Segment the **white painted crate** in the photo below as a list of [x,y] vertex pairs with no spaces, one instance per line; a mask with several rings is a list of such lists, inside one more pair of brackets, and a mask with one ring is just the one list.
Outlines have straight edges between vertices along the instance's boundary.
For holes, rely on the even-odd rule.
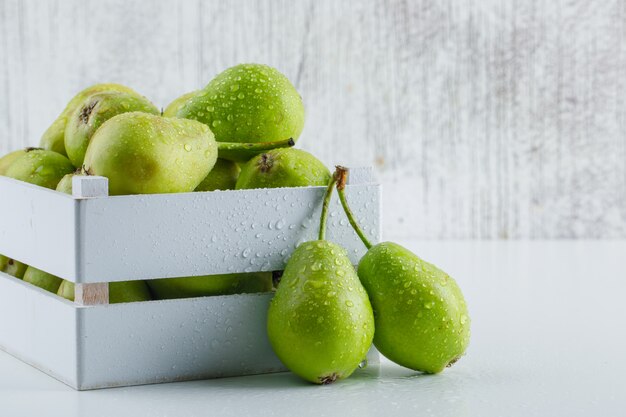
[[[98,177],[76,177],[72,196],[0,176],[0,253],[76,283],[78,287],[108,282],[228,273],[282,270],[291,253],[300,242],[316,239],[324,187],[312,187],[130,196],[106,196],[106,179]],[[86,305],[71,302],[0,272],[0,348],[78,390],[273,372],[286,370],[273,353],[266,334],[266,313],[272,293],[234,295],[107,305]],[[381,186],[371,181],[370,169],[354,169],[348,186],[352,208],[375,241],[380,239]],[[344,246],[355,265],[366,250],[351,228],[335,195],[331,203],[327,238]],[[373,349],[368,356],[369,363],[378,363],[378,354]]]

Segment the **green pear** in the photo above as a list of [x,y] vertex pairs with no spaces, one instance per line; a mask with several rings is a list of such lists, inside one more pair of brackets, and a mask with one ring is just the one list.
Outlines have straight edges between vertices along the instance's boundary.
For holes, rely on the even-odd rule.
[[71,301],[74,301],[75,297],[75,286],[73,282],[65,280],[62,280],[62,282],[59,287],[57,293],[60,297],[64,298]]
[[218,150],[213,135],[206,125],[195,121],[175,118],[168,118],[141,112],[131,112],[118,115],[104,122],[92,137],[85,156],[84,165],[86,173],[108,177],[110,195],[188,192],[193,191],[208,174],[216,162]]
[[181,96],[177,98],[168,105],[162,113],[163,116],[168,117],[176,117],[179,110],[193,97],[199,92],[197,91],[192,91]]
[[87,174],[104,176],[109,178],[109,191],[110,195],[191,192],[204,180],[215,165],[219,152],[224,149],[258,153],[268,149],[294,145],[292,140],[261,143],[217,143],[211,130],[202,123],[186,119],[164,117],[141,112],[130,112],[114,116],[101,125],[92,137],[86,152],[83,168]]
[[165,299],[188,298],[210,296],[248,293],[267,292],[272,290],[272,272],[260,272],[258,273],[247,273],[215,275],[148,280],[147,283],[150,288],[155,299]]
[[20,279],[22,279],[26,270],[29,266],[18,261],[0,254],[0,272],[2,272]]
[[68,118],[74,111],[89,95],[105,91],[120,91],[134,94],[138,94],[135,91],[123,85],[111,83],[103,83],[90,86],[81,91],[73,97],[62,112],[47,130],[43,133],[40,143],[40,147],[44,149],[53,151],[61,154],[67,156],[65,149],[65,129]]
[[376,331],[374,343],[381,353],[389,359],[408,368],[428,373],[437,373],[454,363],[463,355],[469,343],[470,335],[470,322],[468,310],[462,293],[455,281],[447,274],[435,266],[421,259],[406,248],[391,242],[384,242],[371,247],[358,265],[358,274],[369,295],[376,316]]
[[331,178],[331,174],[324,164],[308,152],[292,148],[276,149],[258,155],[243,165],[236,184],[236,189],[270,188],[311,186],[326,186]]
[[7,154],[0,159],[0,176],[4,176],[9,168],[12,164],[14,162],[20,157],[24,155],[28,151],[25,149],[21,149]]
[[234,189],[240,172],[239,166],[234,162],[229,160],[218,158],[215,165],[204,180],[196,187],[195,191],[229,190]]
[[89,143],[96,130],[106,121],[119,114],[137,111],[154,114],[159,114],[159,110],[145,98],[132,93],[113,91],[107,91],[90,95],[69,115],[65,131],[65,147],[68,157],[75,167],[80,168],[83,164],[86,151]]
[[[131,281],[115,282],[109,283],[109,304],[113,304],[144,301],[152,300],[150,291],[145,281],[138,280],[140,281]],[[75,301],[75,284],[64,279],[57,292],[58,295],[71,301]]]
[[64,176],[57,185],[56,189],[54,190],[64,193],[68,194],[72,194],[72,191],[73,177],[77,175],[81,175],[76,173],[71,173]]
[[51,189],[55,189],[60,180],[67,174],[76,170],[69,160],[61,154],[51,151],[39,149],[29,148],[26,153],[15,160],[11,165],[5,174],[8,177]]
[[[242,64],[230,68],[217,75],[206,87],[198,92],[179,108],[176,116],[200,121],[210,127],[218,142],[263,142],[283,140],[289,138],[297,140],[304,126],[304,109],[301,97],[288,79],[276,69],[260,64]],[[240,159],[235,155],[229,155],[229,158]]]
[[366,356],[374,336],[374,316],[367,295],[345,250],[337,244],[325,240],[325,231],[330,197],[335,184],[334,178],[328,188],[324,200],[320,227],[319,240],[302,243],[295,250],[288,261],[273,299],[268,310],[267,327],[270,342],[276,355],[290,370],[304,379],[317,384],[328,384],[351,375]]
[[288,262],[268,311],[268,334],[272,347],[279,358],[290,370],[308,381],[320,384],[327,384],[349,376],[366,356],[374,335],[374,321],[371,305],[345,250],[336,244],[322,240],[303,243],[297,247]]
[[50,292],[56,293],[60,286],[63,279],[33,267],[29,266],[26,270],[23,277],[24,281]]
[[402,366],[426,373],[440,373],[445,367],[453,365],[464,353],[470,341],[470,322],[468,310],[462,292],[454,280],[447,274],[435,266],[423,260],[407,249],[395,243],[387,242],[372,245],[356,222],[347,202],[344,189],[347,170],[341,167],[337,167],[336,177],[341,178],[337,186],[341,202],[351,224],[368,249],[358,266],[358,275],[370,298],[374,312],[376,329],[374,344],[384,356]]
[[64,156],[68,156],[65,149],[64,138],[65,127],[67,122],[67,115],[61,114],[48,128],[43,134],[40,140],[39,146],[40,148],[56,152]]

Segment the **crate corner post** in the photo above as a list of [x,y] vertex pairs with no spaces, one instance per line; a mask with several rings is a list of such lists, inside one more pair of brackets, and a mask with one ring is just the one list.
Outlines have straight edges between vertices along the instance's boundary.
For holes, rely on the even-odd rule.
[[[72,193],[73,197],[80,200],[85,199],[104,197],[108,197],[108,178],[99,176],[77,175],[72,178]],[[98,283],[75,283],[75,302],[79,305],[87,306],[88,305],[100,305],[109,303],[109,284],[106,282]]]

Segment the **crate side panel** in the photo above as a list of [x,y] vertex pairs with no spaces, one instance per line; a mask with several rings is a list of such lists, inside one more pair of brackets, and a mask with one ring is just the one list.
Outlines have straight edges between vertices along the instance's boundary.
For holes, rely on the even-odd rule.
[[75,200],[67,195],[12,179],[0,176],[0,253],[64,278],[73,279],[76,271],[75,256]]
[[[323,195],[326,187],[304,187],[298,188],[265,189],[160,195],[126,196],[80,200],[80,282],[117,281],[245,272],[281,270],[296,246],[302,242],[316,239]],[[374,242],[380,235],[380,186],[376,184],[348,185],[347,196],[358,219]],[[365,248],[349,224],[335,193],[331,202],[327,238],[344,246],[355,265],[365,252]]]
[[192,299],[144,302],[81,308],[79,312],[79,364],[79,389],[91,389],[240,375],[284,371],[284,367],[273,353],[266,334],[266,316],[271,294],[249,294],[245,295],[208,297]]
[[76,311],[75,307],[70,303],[31,285],[0,272],[0,348],[29,364],[73,387],[77,387]]

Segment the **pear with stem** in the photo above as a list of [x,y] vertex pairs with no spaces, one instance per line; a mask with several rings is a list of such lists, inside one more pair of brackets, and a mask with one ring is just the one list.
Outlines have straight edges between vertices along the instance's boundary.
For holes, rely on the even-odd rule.
[[464,353],[469,343],[470,335],[470,320],[463,294],[453,278],[437,267],[423,260],[407,249],[395,243],[387,242],[372,245],[356,221],[346,199],[345,188],[348,170],[338,166],[335,175],[339,178],[337,186],[340,201],[352,226],[368,250],[358,264],[358,276],[368,293],[374,310],[376,330],[374,344],[384,356],[402,366],[427,373],[437,373],[456,362]]
[[325,239],[325,233],[330,199],[336,181],[333,177],[328,187],[324,199],[320,223],[319,239],[299,244],[288,261],[268,312],[267,327],[269,339],[276,355],[291,371],[304,379],[317,384],[328,384],[351,375],[358,367],[371,345],[374,333],[374,320],[370,303],[344,248]]

